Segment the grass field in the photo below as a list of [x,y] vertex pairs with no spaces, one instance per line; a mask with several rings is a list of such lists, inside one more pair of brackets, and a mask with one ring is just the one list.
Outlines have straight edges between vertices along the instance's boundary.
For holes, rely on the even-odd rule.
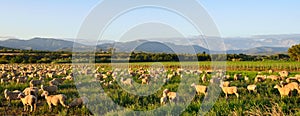
[[[227,72],[225,73],[232,77],[227,81],[230,81],[230,86],[234,86],[238,87],[238,92],[241,97],[237,99],[235,95],[229,95],[229,99],[225,99],[225,95],[222,91],[211,110],[206,115],[219,115],[300,115],[300,98],[296,91],[292,91],[291,95],[283,98],[281,98],[278,90],[273,88],[280,81],[274,81],[268,80],[256,83],[257,87],[257,92],[253,92],[249,93],[246,88],[248,84],[254,84],[254,79],[259,71],[264,75],[270,75],[267,70],[271,69],[274,70],[274,75],[278,74],[276,71],[287,70],[291,72],[290,77],[300,73],[300,63],[296,62],[276,62],[226,62]],[[185,97],[193,97],[192,101],[186,108],[184,105],[180,105],[172,107],[163,107],[160,113],[151,112],[151,111],[162,106],[160,103],[160,98],[164,89],[167,88],[172,91],[178,91],[178,84],[185,81],[179,76],[175,76],[154,93],[147,96],[137,96],[129,93],[119,86],[117,82],[113,82],[113,86],[106,86],[105,83],[113,80],[110,75],[108,78],[103,80],[106,81],[100,84],[103,88],[105,93],[117,104],[129,109],[127,111],[117,112],[111,108],[104,102],[88,104],[91,111],[97,111],[102,115],[134,115],[132,111],[149,111],[148,114],[153,115],[163,114],[168,115],[174,115],[179,113],[184,116],[189,115],[196,115],[203,104],[204,95],[198,95],[192,96],[184,95],[180,96],[180,99],[185,99]],[[77,107],[69,109],[66,109],[61,106],[53,108],[53,111],[48,111],[48,107],[45,102],[45,98],[38,96],[38,110],[33,113],[22,112],[23,105],[19,100],[13,101],[11,107],[7,107],[7,102],[4,98],[3,93],[4,89],[15,90],[23,90],[29,86],[29,78],[28,82],[23,84],[17,84],[13,82],[0,85],[0,99],[2,99],[0,105],[0,115],[20,115],[24,114],[39,115],[90,115],[89,110],[85,107]],[[67,103],[70,103],[74,98],[79,97],[74,81],[66,80],[61,86],[60,84],[58,93],[66,94],[67,98]],[[179,62],[163,62],[162,64],[168,69],[167,73],[171,73],[171,69],[181,66]],[[151,67],[154,63],[133,63],[129,66],[137,70],[141,67]],[[209,82],[202,82],[200,78],[201,78],[203,74],[195,76],[191,76],[190,74],[186,74],[182,77],[189,78],[195,78],[200,85],[209,85]],[[107,99],[102,96],[97,96],[97,89],[93,90],[82,90],[89,92],[91,96],[88,98],[95,99]],[[96,64],[97,67],[103,67],[98,71],[104,74],[112,68],[109,64]],[[234,74],[241,74],[249,77],[249,81],[239,80],[234,81],[232,78]],[[199,62],[200,69],[205,70],[211,68],[211,62]],[[192,68],[197,65],[197,62],[184,62],[183,65],[188,65]],[[88,83],[80,83],[84,85],[95,86],[99,85],[99,82],[92,82]],[[133,76],[132,78],[136,83],[141,83],[137,76]],[[188,86],[185,91],[194,92],[194,88]],[[44,83],[46,84],[52,79],[46,78]],[[119,66],[125,66],[128,64],[116,64]],[[179,112],[181,108],[185,110],[183,112]],[[54,78],[60,78],[63,76],[57,76]],[[140,84],[138,88],[144,88]],[[215,90],[221,90],[217,86]],[[147,91],[146,88],[141,91]],[[207,78],[211,78],[210,74]]]

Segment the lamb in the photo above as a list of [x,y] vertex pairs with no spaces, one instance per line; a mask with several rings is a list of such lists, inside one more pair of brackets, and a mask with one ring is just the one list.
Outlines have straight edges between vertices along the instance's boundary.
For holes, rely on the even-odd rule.
[[32,112],[36,110],[37,99],[38,98],[32,95],[26,95],[22,93],[19,93],[18,96],[18,98],[20,98],[22,102],[24,107],[24,111],[28,111],[28,107],[26,106],[30,106],[31,108],[30,112]]
[[[228,98],[227,94],[234,94],[238,97],[236,98],[239,98],[239,93],[238,95],[237,87],[236,86],[228,87],[223,87],[222,84],[220,86],[223,92],[225,93],[226,99]],[[222,83],[222,82],[221,81],[221,83]]]
[[45,97],[46,100],[49,107],[49,110],[52,110],[52,105],[57,106],[58,106],[59,102],[63,107],[68,108],[69,108],[69,106],[65,104],[67,97],[63,94],[53,95],[49,95],[49,92],[48,91],[44,91],[41,96],[44,97]]
[[257,86],[253,84],[254,85],[249,85],[248,84],[247,89],[250,93],[251,91],[256,92],[256,88]]
[[296,81],[300,82],[300,77],[290,77],[286,79],[286,82],[291,83],[289,82],[294,81],[298,82]]
[[28,87],[24,89],[23,92],[25,95],[33,95],[37,97],[38,96],[38,92],[39,92],[38,88],[34,87]]
[[284,96],[288,96],[291,90],[290,88],[286,87],[280,87],[279,85],[275,85],[274,88],[277,88],[281,96],[282,99]]
[[5,99],[10,103],[8,104],[10,107],[11,103],[11,100],[18,100],[19,99],[18,96],[20,92],[21,94],[21,92],[17,90],[13,91],[10,91],[6,89],[4,91],[4,95]]
[[207,87],[202,85],[196,85],[194,82],[193,84],[192,82],[191,87],[195,87],[196,91],[196,92],[199,96],[202,92],[205,96],[206,95],[207,89]]
[[69,105],[68,104],[69,108],[74,107],[76,107],[84,105],[88,103],[88,98],[86,97],[81,97],[79,98],[75,98]]
[[57,92],[58,88],[58,87],[54,85],[50,86],[45,86],[41,85],[41,90],[46,91],[52,94],[55,94]]
[[177,98],[177,93],[175,92],[171,92],[167,89],[166,88],[163,92],[164,95],[165,93],[168,97],[170,102],[174,102],[177,101],[178,97]]

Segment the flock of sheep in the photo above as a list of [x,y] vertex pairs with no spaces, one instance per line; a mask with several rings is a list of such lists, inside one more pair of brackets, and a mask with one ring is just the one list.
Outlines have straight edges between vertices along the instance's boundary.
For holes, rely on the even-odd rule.
[[[10,106],[11,100],[19,100],[23,103],[24,111],[29,111],[28,106],[30,106],[30,112],[36,111],[38,101],[43,99],[38,99],[38,95],[44,97],[50,111],[53,106],[57,106],[60,104],[66,108],[70,108],[83,105],[89,101],[86,97],[74,98],[73,101],[68,104],[66,102],[67,96],[63,94],[59,94],[58,91],[65,80],[73,80],[75,75],[92,75],[95,81],[99,82],[105,86],[114,86],[117,80],[125,86],[134,87],[135,80],[131,77],[138,77],[142,85],[144,84],[148,85],[152,82],[163,77],[163,82],[167,83],[176,76],[184,79],[184,75],[194,75],[198,76],[202,75],[198,81],[214,83],[218,80],[221,90],[225,93],[226,99],[231,94],[235,94],[238,99],[239,95],[238,87],[234,86],[230,86],[230,79],[232,79],[231,75],[226,75],[226,71],[218,71],[214,72],[210,70],[202,71],[198,70],[174,69],[165,70],[161,68],[146,69],[142,68],[132,69],[131,68],[127,69],[117,68],[112,70],[108,70],[99,66],[94,70],[84,66],[78,67],[72,72],[72,65],[43,65],[1,65],[0,70],[0,74],[1,84],[5,84],[14,82],[17,83],[29,83],[29,86],[22,91],[18,90],[12,90],[4,89],[4,96]],[[247,90],[255,92],[257,89],[256,83],[262,82],[268,79],[281,82],[274,87],[280,92],[281,97],[288,96],[291,91],[296,90],[300,93],[299,89],[300,75],[295,75],[295,77],[289,77],[289,71],[281,71],[276,75],[272,75],[274,71],[270,70],[268,75],[263,75],[258,73],[254,80],[254,83],[247,86]],[[160,100],[161,106],[169,102],[176,102],[179,98],[178,94],[169,90],[168,88],[164,88]],[[202,94],[207,95],[208,86],[202,85],[198,85],[194,83],[189,86],[196,88],[195,89],[198,95]],[[247,75],[235,74],[232,80],[240,80],[249,81],[249,77]],[[52,80],[47,83],[44,82],[46,78]]]
[[[28,65],[24,66],[12,65],[2,65],[0,71],[1,86],[10,83],[15,83],[20,84],[25,83],[29,81],[29,87],[25,88],[23,91],[17,90],[12,91],[7,89],[3,90],[4,97],[8,102],[8,106],[11,106],[11,100],[19,100],[23,103],[24,111],[29,111],[29,105],[30,107],[30,112],[36,111],[39,95],[40,92],[41,94],[40,96],[45,98],[47,105],[48,103],[49,110],[52,110],[52,106],[57,106],[60,104],[66,108],[70,108],[83,105],[88,101],[86,97],[75,98],[70,104],[66,104],[67,96],[63,94],[57,94],[60,85],[66,80],[72,80],[72,73],[67,73],[71,69],[71,65],[54,65],[56,66],[48,65]],[[44,80],[46,78],[51,78],[47,86],[45,85]],[[66,76],[62,78],[54,78],[58,76]]]

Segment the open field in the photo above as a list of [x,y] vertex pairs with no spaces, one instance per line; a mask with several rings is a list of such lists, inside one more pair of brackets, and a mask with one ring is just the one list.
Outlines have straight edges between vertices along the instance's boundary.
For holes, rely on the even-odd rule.
[[[207,114],[210,115],[300,115],[300,96],[296,90],[292,90],[289,95],[281,98],[279,91],[273,87],[281,82],[287,79],[277,80],[266,79],[261,82],[254,82],[259,71],[261,75],[279,75],[278,72],[284,70],[291,72],[286,78],[293,77],[300,73],[300,63],[296,62],[273,62],[226,62],[227,73],[220,76],[204,72],[211,68],[210,62],[198,62],[199,68],[194,68],[198,64],[194,62],[184,62],[183,64],[189,66],[178,73],[178,68],[181,64],[177,62],[162,62],[159,66],[163,65],[164,69],[155,67],[152,62],[144,63],[130,63],[131,70],[125,70],[127,64],[117,64],[116,67],[111,67],[110,64],[97,64],[95,69],[88,67],[83,64],[75,67],[70,64],[14,64],[0,65],[1,78],[8,78],[7,75],[15,76],[16,78],[27,77],[27,80],[23,83],[17,83],[12,77],[8,81],[0,84],[0,115],[18,115],[23,114],[42,115],[89,115],[90,113],[87,107],[92,111],[96,111],[100,114],[113,115],[133,115],[133,112],[127,111],[117,112],[103,102],[92,101],[95,99],[106,99],[102,96],[97,95],[97,87],[93,90],[85,90],[83,86],[80,91],[89,92],[89,96],[83,92],[90,100],[89,107],[82,106],[70,108],[64,108],[63,106],[53,107],[53,111],[49,111],[45,98],[40,96],[41,92],[39,91],[37,109],[34,113],[22,112],[23,106],[20,100],[16,100],[12,101],[12,105],[8,108],[8,102],[4,96],[4,90],[7,89],[11,91],[16,90],[23,91],[29,84],[30,80],[37,80],[43,76],[43,85],[49,85],[49,82],[55,78],[63,78],[69,76],[82,75],[74,80],[74,78],[64,80],[61,84],[57,85],[58,89],[57,94],[63,94],[67,96],[66,103],[70,103],[74,99],[80,97],[75,85],[80,80],[80,85],[86,85],[94,87],[101,85],[105,93],[116,103],[129,109],[137,111],[146,111],[155,109],[164,106],[160,102],[164,89],[168,89],[173,92],[180,90],[179,85],[181,83],[187,84],[184,89],[187,94],[179,94],[178,97],[180,102],[175,106],[167,101],[166,105],[170,105],[173,107],[163,107],[161,112],[157,113],[149,111],[149,114],[154,115],[160,114],[169,115],[181,113],[183,115],[196,115],[203,104],[204,94],[195,95],[195,88],[190,86],[192,82],[207,86],[213,84],[209,80],[220,77],[221,80],[230,82],[229,86],[236,86],[239,98],[234,95],[229,95],[227,100],[219,85],[213,86],[212,90],[221,91],[213,107]],[[136,88],[141,92],[153,91],[151,95],[144,96],[132,95],[123,89],[131,89],[130,85],[126,85],[120,81],[121,77],[132,79]],[[141,77],[149,74],[150,81],[148,85],[141,85],[142,81]],[[255,92],[249,92],[246,87],[251,84],[257,85]],[[234,80],[234,74],[242,74],[241,78]],[[191,100],[187,107],[180,103]],[[160,87],[157,91],[146,86],[156,87]],[[203,75],[206,75],[206,81],[202,80]],[[53,74],[53,77],[48,76],[49,72]],[[229,75],[229,78],[222,78],[226,75]],[[160,82],[167,81],[160,86]],[[271,68],[274,72],[268,73]],[[7,76],[1,76],[6,72]],[[247,75],[248,80],[244,79]],[[75,69],[72,74],[72,68]],[[296,79],[294,82],[298,83]]]

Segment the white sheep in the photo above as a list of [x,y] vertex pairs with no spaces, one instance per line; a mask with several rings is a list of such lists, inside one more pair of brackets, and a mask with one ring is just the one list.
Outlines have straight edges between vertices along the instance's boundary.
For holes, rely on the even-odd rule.
[[265,75],[258,75],[256,76],[254,81],[256,82],[254,83],[261,82],[262,82],[266,80],[267,76]]
[[299,84],[297,82],[293,82],[289,83],[283,86],[289,88],[291,90],[297,90],[298,94],[300,94]]
[[288,77],[289,73],[288,71],[280,71],[279,73],[280,77]]
[[125,85],[133,86],[133,80],[130,78],[124,79],[122,76],[120,81]]
[[34,87],[42,84],[43,78],[41,78],[43,77],[39,78],[39,80],[31,80],[30,83],[30,87]]
[[26,95],[22,93],[19,93],[18,96],[18,98],[20,98],[23,104],[24,110],[24,111],[28,111],[28,106],[32,107],[31,108],[30,112],[32,112],[36,110],[37,99],[38,98],[32,95]]
[[176,102],[178,99],[177,93],[175,92],[171,92],[167,89],[166,89],[162,92],[168,96],[170,102]]
[[280,87],[279,85],[275,85],[274,88],[277,88],[282,98],[285,96],[288,96],[291,90],[290,88],[286,87]]
[[166,94],[167,93],[163,93],[163,95],[160,99],[160,104],[162,105],[166,104],[168,98]]
[[206,95],[207,89],[207,87],[203,85],[196,85],[194,82],[193,84],[192,82],[191,87],[194,87],[195,88],[198,95],[200,95],[202,92],[205,96]]
[[52,105],[57,106],[58,106],[59,102],[63,107],[68,108],[69,108],[69,106],[65,104],[65,103],[67,99],[67,97],[63,94],[53,95],[49,95],[49,92],[45,91],[44,91],[41,96],[44,97],[45,97],[46,100],[49,107],[49,111],[50,110],[52,109]]
[[273,81],[280,80],[281,79],[280,76],[275,75],[271,75],[266,77],[268,78],[266,79],[271,79]]
[[250,91],[256,92],[256,88],[257,86],[253,84],[254,85],[249,85],[248,84],[247,89],[250,93]]
[[54,85],[50,86],[47,86],[41,85],[41,90],[46,91],[52,94],[55,94],[57,92],[58,88],[58,87]]
[[88,98],[86,97],[81,97],[79,98],[75,98],[68,106],[70,107],[68,108],[81,106],[83,105],[86,105],[88,102]]
[[4,95],[5,99],[10,103],[8,104],[10,107],[11,103],[11,100],[18,100],[19,98],[18,97],[19,93],[20,93],[22,92],[18,90],[12,91],[10,91],[6,89],[4,91]]
[[[237,87],[236,86],[232,86],[232,87],[223,87],[221,83],[220,86],[222,90],[225,93],[226,99],[228,98],[228,94],[235,94],[237,96],[237,98],[239,98],[239,94],[238,94]],[[221,82],[222,83],[222,82]]]
[[37,87],[28,87],[24,89],[23,92],[25,95],[33,95],[37,97],[38,95],[39,90],[38,89]]

